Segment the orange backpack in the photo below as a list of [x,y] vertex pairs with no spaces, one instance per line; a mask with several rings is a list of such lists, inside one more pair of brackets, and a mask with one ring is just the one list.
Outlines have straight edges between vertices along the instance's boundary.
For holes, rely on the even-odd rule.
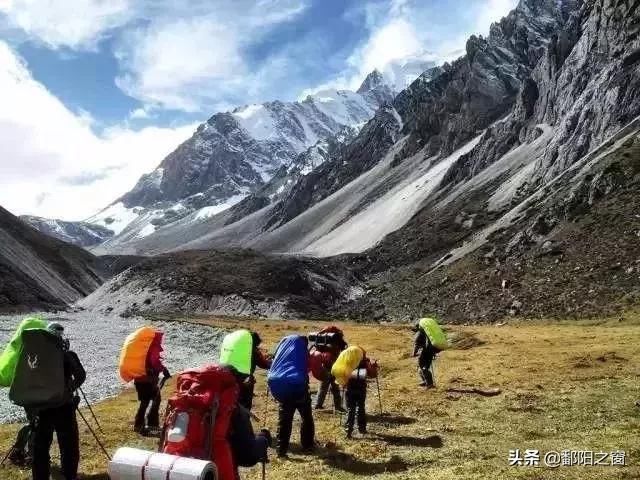
[[122,348],[119,363],[119,372],[121,377],[124,382],[128,382],[146,376],[146,361],[148,352],[156,334],[156,330],[148,326],[144,326],[131,333],[126,339]]

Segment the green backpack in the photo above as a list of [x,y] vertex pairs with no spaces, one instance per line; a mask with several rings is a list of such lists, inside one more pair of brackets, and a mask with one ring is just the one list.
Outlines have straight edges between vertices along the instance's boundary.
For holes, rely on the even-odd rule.
[[448,348],[448,343],[446,335],[440,326],[435,319],[431,318],[423,318],[419,320],[419,325],[421,329],[425,332],[429,339],[432,345],[439,350],[444,350]]
[[9,343],[0,357],[0,387],[10,387],[13,382],[16,368],[22,348],[22,333],[26,330],[46,330],[47,324],[42,318],[36,317],[28,317],[21,322]]
[[251,374],[251,370],[253,346],[253,338],[249,330],[238,330],[226,335],[223,340],[220,350],[219,364],[226,365],[234,367],[239,373],[247,375]]
[[71,394],[67,389],[64,370],[64,363],[65,355],[62,343],[59,337],[45,329],[27,329],[22,332],[22,346],[15,370],[14,378],[9,391],[9,399],[15,404],[33,411],[59,407],[71,399]]

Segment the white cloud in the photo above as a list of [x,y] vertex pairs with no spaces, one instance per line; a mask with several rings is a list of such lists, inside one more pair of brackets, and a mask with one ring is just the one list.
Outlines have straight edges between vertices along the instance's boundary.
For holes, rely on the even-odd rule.
[[[342,88],[355,89],[375,67],[380,71],[393,70],[394,65],[408,59],[412,61],[420,60],[441,63],[452,60],[463,54],[466,41],[471,34],[488,34],[491,23],[499,20],[518,4],[518,0],[467,0],[459,2],[466,11],[467,24],[466,31],[444,25],[438,25],[434,19],[438,15],[443,16],[442,12],[434,12],[434,2],[425,2],[421,0],[388,0],[384,9],[378,4],[357,5],[355,17],[364,20],[370,32],[367,40],[354,51],[347,61],[348,67],[334,79],[321,85],[305,90],[303,96],[329,88]],[[459,14],[451,1],[450,9],[446,13],[450,23],[454,23],[454,17]]]
[[508,14],[511,10],[515,8],[519,2],[519,0],[486,0],[479,5],[477,19],[474,28],[474,32],[469,32],[485,35],[489,34],[489,28],[492,23],[497,21]]
[[124,91],[131,96],[158,107],[183,110],[188,112],[207,111],[215,104],[230,96],[241,94],[254,87],[252,83],[255,76],[246,62],[243,49],[250,43],[256,43],[260,37],[276,25],[293,19],[306,9],[306,2],[299,0],[239,0],[218,5],[212,14],[208,0],[204,5],[199,0],[185,5],[182,10],[175,5],[169,17],[166,12],[145,25],[127,33],[119,44],[116,53],[124,73],[118,77],[116,84]]
[[193,132],[195,124],[176,128],[161,128],[151,127],[136,131],[121,127],[112,127],[99,136],[93,133],[86,118],[70,111],[42,85],[33,79],[25,65],[5,43],[0,41],[0,143],[3,147],[0,159],[0,205],[17,214],[27,213],[74,220],[88,217],[131,188],[142,173],[152,170],[160,160]]
[[127,73],[116,80],[117,85],[128,94],[142,101],[191,112],[200,110],[203,99],[211,98],[221,92],[221,82],[240,78],[247,73],[239,48],[240,40],[237,36],[237,31],[229,28],[210,17],[201,17],[159,25],[155,24],[129,33],[116,54]]
[[21,29],[28,35],[37,39],[52,48],[67,47],[74,49],[93,48],[98,40],[108,31],[122,25],[131,19],[134,12],[132,3],[127,0],[1,0],[0,4],[0,13],[5,14],[11,26]]

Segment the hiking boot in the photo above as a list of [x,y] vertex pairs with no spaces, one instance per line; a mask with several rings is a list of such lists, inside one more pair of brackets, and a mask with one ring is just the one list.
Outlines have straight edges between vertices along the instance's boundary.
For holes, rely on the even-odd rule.
[[368,433],[366,428],[362,429],[359,429],[359,433],[362,435],[366,435]]
[[337,412],[341,413],[345,413],[348,411],[341,406],[340,407],[336,407],[335,410]]
[[426,389],[434,389],[436,388],[435,385],[436,384],[427,384],[426,387]]
[[423,381],[419,383],[418,386],[422,387],[426,387],[427,385],[427,383]]
[[316,448],[315,444],[313,445],[301,448],[301,450],[303,454],[309,454],[314,453]]
[[352,432],[346,432],[346,437],[348,440],[352,439]]

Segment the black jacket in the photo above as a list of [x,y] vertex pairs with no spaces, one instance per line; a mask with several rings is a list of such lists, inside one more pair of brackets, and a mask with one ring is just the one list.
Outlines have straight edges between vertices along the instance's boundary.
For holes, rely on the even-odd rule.
[[77,355],[75,352],[68,350],[64,352],[64,372],[66,385],[70,395],[69,398],[71,400],[75,391],[82,386],[86,379],[86,372]]
[[419,328],[414,341],[414,347],[413,356],[417,356],[422,349],[422,353],[426,355],[435,355],[440,351],[434,347],[430,341],[428,336],[422,328]]

